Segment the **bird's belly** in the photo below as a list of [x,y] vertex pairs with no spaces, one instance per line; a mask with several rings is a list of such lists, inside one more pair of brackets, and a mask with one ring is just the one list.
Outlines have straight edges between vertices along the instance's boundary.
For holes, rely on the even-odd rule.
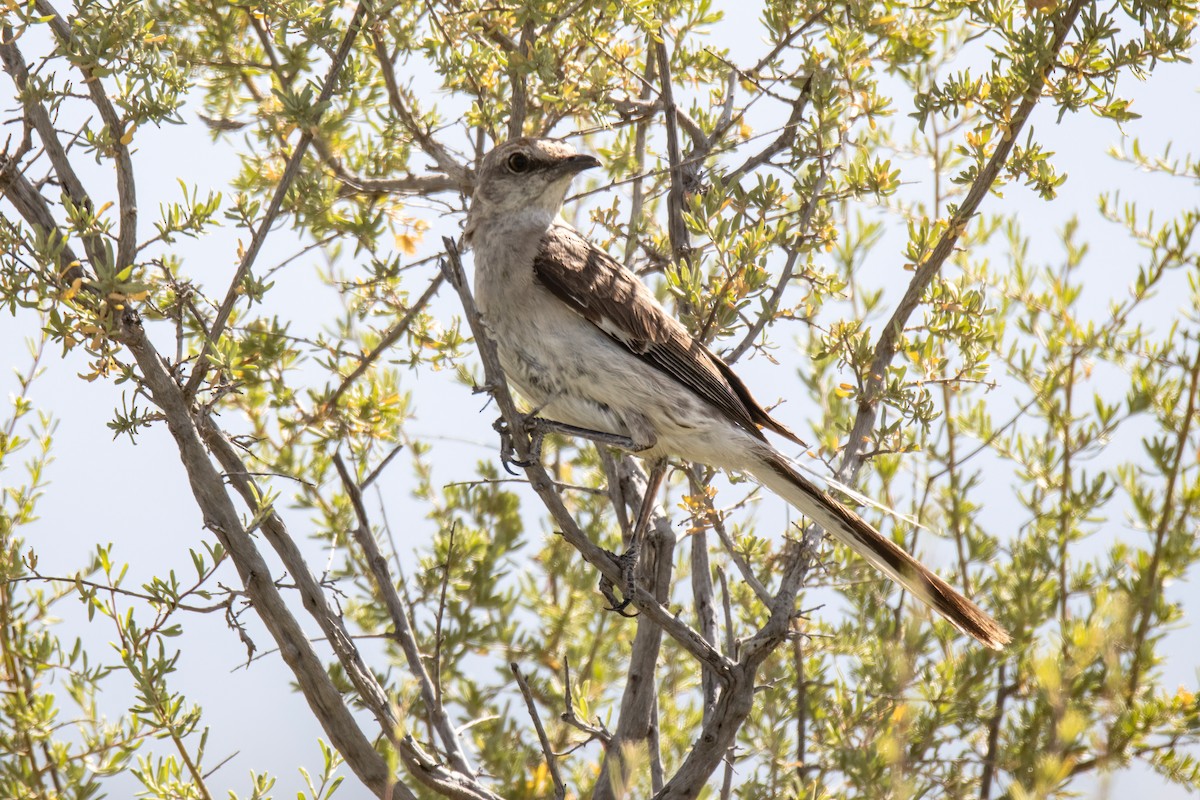
[[632,355],[597,331],[595,341],[573,336],[571,340],[578,346],[573,358],[567,359],[544,339],[537,341],[509,339],[498,351],[509,383],[532,405],[538,416],[597,432],[616,434],[633,440],[638,455],[645,457],[674,456],[723,468],[742,469],[739,447],[730,448],[730,436],[749,436],[720,418],[720,413],[670,377]]
[[[720,412],[673,378],[629,351],[553,297],[514,299],[511,284],[480,293],[480,308],[492,333],[507,380],[541,417],[589,430],[627,437],[637,445],[638,455],[647,457],[672,456],[730,469],[743,468],[737,455],[744,448],[730,446],[730,436],[750,436],[723,418]],[[535,318],[523,318],[514,311],[536,307],[540,314]],[[524,286],[525,292],[544,293],[542,286]]]
[[629,432],[619,412],[603,399],[604,391],[603,375],[597,373],[594,362],[581,358],[566,358],[554,347],[554,343],[540,337],[536,340],[528,339],[509,340],[498,346],[499,356],[508,381],[531,406],[538,416],[594,431],[628,436]]

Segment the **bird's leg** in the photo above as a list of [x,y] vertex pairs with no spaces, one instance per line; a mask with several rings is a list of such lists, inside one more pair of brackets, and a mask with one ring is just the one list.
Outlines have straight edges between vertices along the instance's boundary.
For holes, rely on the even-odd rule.
[[543,440],[548,433],[556,433],[586,439],[601,444],[627,450],[638,450],[644,448],[628,436],[584,428],[536,416],[540,407],[523,416],[522,425],[531,440],[529,459],[517,459],[513,457],[512,433],[503,419],[498,419],[494,425],[501,438],[501,460],[506,470],[511,474],[516,474],[509,465],[523,468],[530,467],[540,459]]
[[502,465],[505,471],[514,476],[519,474],[511,467],[516,466],[522,467],[529,466],[533,463],[515,458],[512,432],[504,419],[500,417],[494,422],[493,427],[500,436],[500,456]]
[[498,418],[493,427],[501,434],[501,461],[506,471],[513,475],[517,474],[511,467],[529,468],[540,460],[541,449],[545,433],[537,424],[541,421],[536,415],[545,406],[539,405],[521,417],[521,426],[530,437],[529,459],[517,459],[513,457],[514,449],[511,431],[503,418]]
[[612,604],[610,609],[627,616],[624,611],[634,597],[636,582],[636,572],[644,539],[647,531],[658,491],[666,474],[666,459],[658,458],[651,462],[646,487],[628,548],[617,560],[622,572],[622,586],[623,600],[616,602],[612,590],[612,582],[602,578],[601,591]]
[[630,437],[619,434],[593,430],[530,415],[526,417],[526,426],[532,436],[538,441],[548,433],[556,433],[590,440],[598,444],[606,445],[626,450],[637,450],[643,448]]

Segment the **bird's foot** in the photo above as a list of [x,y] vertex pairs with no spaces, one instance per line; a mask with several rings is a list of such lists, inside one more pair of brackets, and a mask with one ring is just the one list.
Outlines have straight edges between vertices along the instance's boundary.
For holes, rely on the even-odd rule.
[[630,613],[626,611],[635,596],[635,588],[636,570],[639,558],[638,548],[632,547],[623,554],[619,556],[609,553],[614,562],[618,565],[621,571],[621,591],[624,597],[619,600],[616,595],[614,582],[606,576],[602,576],[599,585],[599,591],[610,604],[607,610],[614,611],[626,617],[633,617],[637,616],[636,612]]
[[596,443],[635,452],[646,448],[646,445],[636,442],[630,437],[619,434],[593,430],[536,416],[536,411],[522,417],[521,426],[530,439],[529,459],[519,459],[514,457],[512,431],[502,418],[497,420],[493,427],[501,435],[501,460],[506,470],[511,474],[517,474],[511,467],[527,468],[539,460],[544,439],[547,434],[554,433],[587,439]]
[[493,426],[500,436],[500,454],[502,465],[507,473],[514,475],[519,475],[512,467],[527,468],[532,466],[540,460],[541,449],[544,432],[539,431],[536,426],[537,418],[525,415],[522,419],[522,426],[530,437],[529,457],[525,459],[516,458],[512,431],[503,418],[498,418]]

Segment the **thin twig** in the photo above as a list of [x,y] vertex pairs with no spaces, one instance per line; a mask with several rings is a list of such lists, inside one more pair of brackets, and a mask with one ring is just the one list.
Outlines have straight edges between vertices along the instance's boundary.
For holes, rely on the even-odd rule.
[[[928,288],[956,247],[959,239],[984,199],[992,189],[1014,146],[1040,99],[1047,78],[1055,64],[1053,55],[1030,78],[1022,100],[1012,115],[1004,135],[991,156],[981,170],[927,258],[919,265],[904,295],[883,328],[868,369],[855,420],[836,476],[843,482],[851,484],[864,463],[862,451],[868,441],[879,411],[879,403],[891,363],[898,352],[903,331],[909,318],[919,305]],[[1073,0],[1057,20],[1047,51],[1055,55],[1061,50],[1072,27],[1088,0]]]
[[[1192,425],[1197,422],[1197,403],[1200,392],[1200,343],[1198,343],[1195,359],[1189,371],[1186,410],[1181,418],[1175,450],[1166,478],[1166,484],[1158,523],[1155,527],[1153,548],[1150,554],[1150,562],[1144,573],[1144,580],[1139,580],[1133,596],[1138,598],[1138,624],[1129,648],[1134,653],[1125,694],[1126,705],[1132,707],[1137,696],[1147,651],[1143,645],[1149,632],[1152,619],[1159,610],[1162,587],[1159,575],[1165,542],[1168,535],[1174,529],[1172,524],[1178,509],[1175,499],[1181,473],[1186,469],[1185,462],[1195,458],[1189,454],[1189,436]],[[1110,736],[1110,752],[1120,748],[1112,748],[1115,738]],[[1112,731],[1116,731],[1119,726],[1114,724]]]
[[470,777],[473,772],[452,725],[424,667],[414,633],[410,627],[408,614],[391,578],[386,559],[374,539],[360,489],[345,464],[339,453],[335,452],[332,459],[357,516],[359,525],[351,531],[367,562],[378,594],[382,598],[391,618],[395,636],[405,654],[410,671],[417,680],[424,703],[454,769]]
[[[140,600],[169,609],[204,614],[225,610],[230,604],[232,597],[218,603],[206,606],[196,606],[172,601],[164,597],[126,589],[113,585],[88,580],[78,576],[71,577],[43,575],[35,571],[28,575],[11,578],[0,582],[0,586],[14,585],[25,582],[65,583]],[[199,583],[194,587],[181,593],[180,597],[193,593],[199,588]]]
[[611,734],[606,728],[601,720],[597,718],[596,725],[583,722],[575,712],[571,687],[569,659],[564,659],[564,701],[566,709],[559,717],[562,721],[589,735],[589,740],[594,739],[601,742],[603,746],[607,748],[612,738]]
[[770,162],[775,155],[790,149],[794,146],[810,95],[811,84],[813,79],[811,73],[806,79],[797,96],[791,103],[791,110],[788,120],[781,126],[779,136],[762,150],[749,158],[741,165],[729,173],[728,180],[736,180],[741,176],[749,173]]
[[[313,127],[303,131],[287,163],[274,193],[241,260],[196,361],[195,369],[185,388],[187,396],[194,396],[208,369],[208,356],[222,334],[235,305],[241,295],[239,290],[254,263],[282,208],[284,198],[298,175],[305,154],[314,137]],[[371,5],[370,0],[360,1],[331,63],[313,107],[320,108],[331,99],[338,79],[362,26]]]
[[566,795],[566,787],[562,779],[558,766],[557,758],[554,753],[543,725],[538,715],[532,692],[517,663],[510,661],[510,668],[514,675],[525,701],[528,712],[534,724],[550,775],[555,787],[554,797],[558,800],[563,800]]
[[337,388],[323,404],[326,413],[336,406],[341,397],[359,377],[363,375],[377,359],[407,332],[418,314],[425,308],[441,286],[444,276],[440,271],[434,277],[422,295],[388,331],[379,342],[341,382]]
[[433,685],[436,702],[440,705],[442,701],[441,666],[441,648],[443,640],[443,627],[448,589],[453,563],[455,536],[457,529],[457,523],[452,521],[448,534],[448,541],[446,559],[442,567],[442,577],[440,582],[438,606],[435,616],[433,666]]
[[361,489],[365,491],[377,479],[382,472],[390,463],[404,448],[406,444],[402,443],[395,446],[371,472],[367,476],[362,482]]

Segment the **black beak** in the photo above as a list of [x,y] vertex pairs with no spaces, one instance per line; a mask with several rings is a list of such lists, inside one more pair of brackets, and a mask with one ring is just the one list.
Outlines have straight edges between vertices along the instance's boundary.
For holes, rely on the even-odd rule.
[[560,163],[559,168],[572,174],[576,174],[583,171],[601,166],[601,162],[592,156],[579,154],[569,157]]

